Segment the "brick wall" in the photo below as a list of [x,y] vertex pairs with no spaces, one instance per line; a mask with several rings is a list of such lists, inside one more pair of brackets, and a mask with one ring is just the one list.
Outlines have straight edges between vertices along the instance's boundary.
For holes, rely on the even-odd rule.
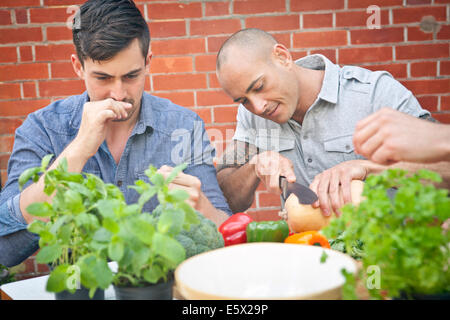
[[[450,19],[450,0],[242,0],[174,1],[136,0],[137,4],[147,20],[151,29],[153,58],[145,90],[195,111],[204,120],[219,156],[233,132],[237,107],[221,90],[215,75],[215,56],[222,42],[233,32],[245,27],[259,27],[270,32],[293,53],[294,59],[313,53],[322,53],[335,63],[359,65],[374,70],[388,70],[417,96],[423,107],[431,111],[434,117],[443,122],[450,123],[450,61],[449,57]],[[73,71],[69,61],[70,54],[74,52],[70,31],[65,24],[74,12],[72,5],[82,4],[83,0],[0,0],[0,171],[3,184],[6,179],[7,162],[13,145],[14,131],[29,113],[65,96],[82,93],[84,86]],[[250,211],[258,219],[274,219],[279,206],[279,198],[266,192],[260,186]],[[35,263],[34,259],[28,259],[24,265],[26,277],[48,271]],[[365,10],[372,5],[378,5],[381,29],[369,29],[367,24],[375,12]]]

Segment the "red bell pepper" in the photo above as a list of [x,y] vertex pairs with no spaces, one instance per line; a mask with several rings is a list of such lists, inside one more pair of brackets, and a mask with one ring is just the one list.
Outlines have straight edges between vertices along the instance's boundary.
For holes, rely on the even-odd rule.
[[246,229],[247,225],[254,220],[248,214],[240,212],[242,213],[237,213],[232,216],[222,223],[218,229],[222,235],[224,240],[224,245],[226,246],[243,243],[247,243]]

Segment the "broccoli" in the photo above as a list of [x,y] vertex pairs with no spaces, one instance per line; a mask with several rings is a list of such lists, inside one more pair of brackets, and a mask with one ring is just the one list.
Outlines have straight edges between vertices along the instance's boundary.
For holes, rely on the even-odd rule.
[[[196,212],[200,222],[197,224],[191,224],[189,230],[182,229],[182,231],[177,235],[175,237],[185,249],[186,253],[186,259],[197,254],[219,248],[224,247],[224,241],[222,236],[214,222],[207,218],[197,211]],[[161,213],[161,209],[159,205],[153,212],[152,215],[158,219]]]

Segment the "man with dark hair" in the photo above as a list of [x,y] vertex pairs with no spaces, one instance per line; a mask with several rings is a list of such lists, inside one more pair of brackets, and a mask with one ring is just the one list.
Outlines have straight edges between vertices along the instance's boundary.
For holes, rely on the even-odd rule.
[[[413,94],[385,71],[372,71],[354,66],[339,67],[322,55],[311,55],[295,61],[286,47],[278,42],[268,33],[259,29],[245,29],[237,32],[225,41],[218,53],[216,71],[219,82],[226,93],[236,102],[240,103],[237,116],[237,126],[232,145],[227,149],[217,167],[217,178],[233,212],[245,211],[252,204],[255,191],[261,180],[270,192],[280,194],[279,175],[285,176],[290,183],[296,181],[309,186],[320,198],[312,207],[320,207],[324,215],[339,214],[342,205],[351,201],[350,185],[352,180],[364,180],[368,174],[380,172],[388,167],[370,161],[355,153],[352,138],[357,122],[379,109],[387,107],[421,118],[432,120],[430,113],[422,108]],[[444,180],[450,177],[448,165],[429,167],[445,175]],[[398,167],[415,170],[424,166],[410,163],[397,163]]]
[[[55,102],[46,107],[31,114],[16,131],[14,146],[8,165],[8,179],[0,197],[0,263],[10,267],[21,262],[38,249],[38,236],[27,231],[27,225],[35,218],[25,210],[31,203],[51,200],[43,193],[44,183],[42,177],[36,184],[29,183],[20,193],[18,183],[19,175],[26,169],[39,166],[43,157],[48,154],[55,154],[55,159],[49,169],[56,167],[62,158],[66,158],[70,172],[84,172],[96,174],[106,182],[115,184],[121,189],[128,203],[135,203],[139,195],[136,191],[127,187],[139,179],[149,179],[143,174],[150,164],[158,168],[160,173],[167,176],[177,164],[188,163],[187,168],[175,178],[171,187],[185,189],[189,195],[188,201],[194,208],[219,225],[231,213],[216,180],[216,172],[212,162],[213,152],[202,121],[194,112],[176,105],[167,100],[144,93],[145,80],[152,54],[149,50],[150,35],[147,24],[133,2],[125,0],[90,0],[83,4],[75,17],[73,25],[73,38],[77,54],[70,57],[75,72],[85,83],[87,90],[83,94]],[[149,213],[158,204],[155,196],[143,208]]]

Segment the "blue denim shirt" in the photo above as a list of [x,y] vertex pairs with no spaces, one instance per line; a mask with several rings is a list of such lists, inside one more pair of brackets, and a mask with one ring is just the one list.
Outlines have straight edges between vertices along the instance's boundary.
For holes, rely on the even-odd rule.
[[[139,118],[128,140],[120,161],[117,165],[104,141],[96,154],[86,162],[83,172],[96,174],[107,183],[112,183],[118,186],[124,194],[127,203],[135,203],[139,195],[136,191],[127,187],[139,179],[149,181],[144,172],[151,164],[157,168],[163,165],[175,166],[184,162],[188,163],[185,173],[199,178],[202,184],[202,191],[214,206],[230,215],[232,214],[217,182],[215,169],[212,162],[215,151],[211,146],[202,120],[194,112],[174,104],[168,100],[143,93]],[[38,236],[27,231],[27,225],[20,210],[19,203],[20,194],[18,180],[21,173],[28,168],[39,166],[42,158],[48,154],[54,154],[56,158],[76,136],[80,125],[83,106],[89,99],[86,91],[81,95],[54,102],[48,106],[29,115],[22,125],[16,130],[14,146],[8,165],[8,180],[0,195],[0,264],[10,266],[19,264],[38,249]],[[158,202],[155,196],[144,207],[145,212],[151,212]]]

